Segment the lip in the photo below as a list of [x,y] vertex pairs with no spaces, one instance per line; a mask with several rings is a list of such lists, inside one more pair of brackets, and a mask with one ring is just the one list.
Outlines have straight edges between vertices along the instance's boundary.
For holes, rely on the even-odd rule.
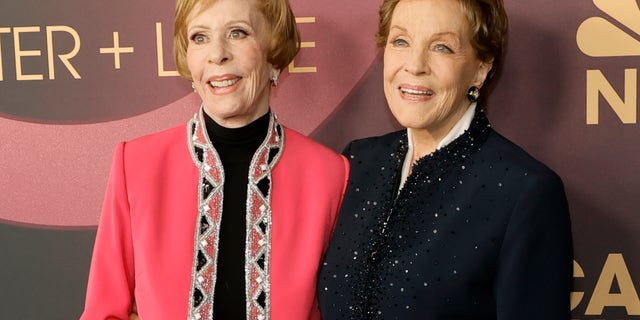
[[410,101],[422,102],[427,101],[433,98],[436,93],[432,89],[428,87],[403,83],[398,86],[398,91],[402,99]]
[[221,75],[209,77],[206,83],[207,87],[211,93],[218,95],[222,95],[231,93],[237,90],[243,78],[240,76],[232,74],[225,74]]

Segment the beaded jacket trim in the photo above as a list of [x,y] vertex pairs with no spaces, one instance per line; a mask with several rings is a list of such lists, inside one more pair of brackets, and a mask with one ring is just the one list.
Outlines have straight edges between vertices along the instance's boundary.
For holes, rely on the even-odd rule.
[[[202,107],[200,111],[190,120],[187,127],[189,148],[194,162],[200,171],[198,187],[198,215],[194,245],[194,256],[190,294],[188,320],[213,320],[213,302],[217,271],[218,245],[222,214],[223,190],[225,175],[220,158],[209,139],[206,129]],[[270,265],[271,242],[271,172],[282,154],[284,143],[284,130],[271,113],[267,136],[254,155],[250,164],[247,191],[246,214],[245,279],[246,313],[248,319],[267,320],[270,316]]]

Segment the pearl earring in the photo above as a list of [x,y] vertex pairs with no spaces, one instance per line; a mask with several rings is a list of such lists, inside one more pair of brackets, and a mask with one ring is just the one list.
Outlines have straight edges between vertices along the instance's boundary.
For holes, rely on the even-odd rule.
[[478,87],[474,86],[473,86],[471,87],[470,87],[467,93],[467,98],[472,102],[476,102],[478,99],[480,95],[480,91]]

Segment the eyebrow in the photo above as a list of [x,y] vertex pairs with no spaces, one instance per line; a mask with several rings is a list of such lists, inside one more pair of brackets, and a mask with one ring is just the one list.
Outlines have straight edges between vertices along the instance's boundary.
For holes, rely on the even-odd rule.
[[434,37],[451,36],[455,38],[456,40],[460,40],[460,38],[458,34],[454,32],[450,32],[446,31],[448,32],[442,32],[436,33],[433,35]]
[[[248,26],[252,29],[254,28],[252,24],[245,20],[235,20],[225,23],[225,26],[240,24],[243,24]],[[191,27],[187,29],[187,32],[191,31],[193,29],[210,29],[210,27],[206,25],[202,24],[198,24],[198,25],[191,26]]]
[[399,29],[401,31],[406,32],[407,30],[406,28],[398,26],[399,25],[391,25],[389,29],[389,31],[393,30],[394,29]]
[[[458,38],[458,34],[454,32],[450,31],[446,31],[442,32],[439,32],[432,35],[435,36],[445,36],[449,35]],[[399,29],[400,31],[407,32],[407,29],[403,27],[396,25],[392,25],[390,28],[390,30],[395,29]]]
[[209,27],[205,25],[195,25],[190,27],[186,30],[189,31],[193,29],[208,29]]

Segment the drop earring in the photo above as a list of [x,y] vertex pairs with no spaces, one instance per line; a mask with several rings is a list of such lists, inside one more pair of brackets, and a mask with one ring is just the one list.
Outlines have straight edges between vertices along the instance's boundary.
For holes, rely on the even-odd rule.
[[476,102],[478,99],[480,95],[480,90],[479,88],[475,86],[471,86],[468,91],[467,94],[467,98],[472,102]]
[[272,71],[271,78],[272,86],[276,86],[278,85],[279,71],[274,69]]
[[191,86],[194,92],[196,92],[195,85],[195,83],[193,82],[191,82]]

